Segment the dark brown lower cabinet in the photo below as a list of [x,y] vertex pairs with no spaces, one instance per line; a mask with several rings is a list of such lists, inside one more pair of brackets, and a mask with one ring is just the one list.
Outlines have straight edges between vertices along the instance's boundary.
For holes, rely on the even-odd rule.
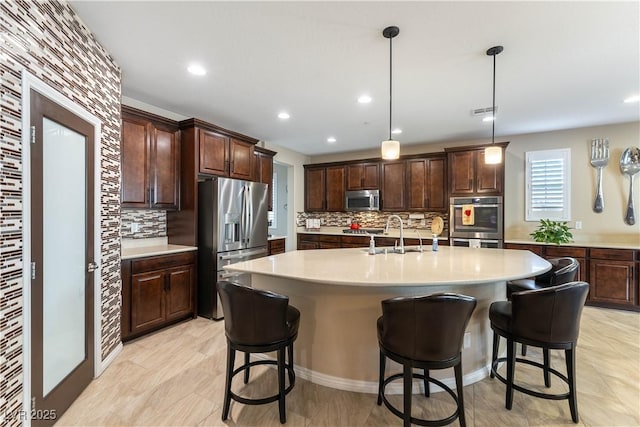
[[122,303],[121,332],[123,341],[137,337],[175,322],[186,318],[195,316],[195,290],[196,252],[184,253],[126,260],[122,260]]
[[[332,235],[314,234],[298,233],[297,250],[318,249],[355,248],[368,248],[370,240],[369,236],[363,235],[358,236],[348,235]],[[388,237],[375,237],[375,243],[377,247],[385,247],[394,246],[399,239]],[[419,240],[414,238],[404,238],[405,246],[415,246],[419,245]],[[428,250],[431,244],[431,240],[423,240],[424,250]],[[442,245],[448,245],[448,241],[443,239],[438,242]]]
[[640,251],[632,249],[590,248],[584,247],[516,244],[506,243],[505,249],[514,249],[529,250],[547,259],[565,256],[576,258],[580,263],[580,268],[577,280],[589,282],[590,290],[586,305],[640,311],[639,297]]
[[610,249],[591,249],[591,256],[589,260],[589,265],[590,301],[601,303],[604,305],[625,306],[636,306],[638,303],[637,269],[633,251]]
[[268,249],[269,255],[274,255],[282,253],[286,252],[285,251],[285,238],[280,238],[276,239],[273,239],[268,241]]

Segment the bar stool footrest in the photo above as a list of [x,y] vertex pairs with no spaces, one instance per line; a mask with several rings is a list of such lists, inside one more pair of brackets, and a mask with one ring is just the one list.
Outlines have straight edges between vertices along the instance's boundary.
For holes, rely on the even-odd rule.
[[[411,417],[411,423],[414,424],[424,426],[442,426],[450,424],[459,417],[459,405],[458,398],[451,388],[435,378],[427,378],[422,374],[416,373],[412,373],[412,377],[415,379],[427,380],[432,383],[440,387],[450,395],[454,399],[457,409],[453,414],[445,418],[437,420],[428,420]],[[387,385],[391,382],[403,378],[403,373],[399,373],[390,376],[383,381],[382,396],[381,394],[382,401],[385,405],[393,414],[402,419],[404,418],[404,413],[392,405],[387,399],[384,392]]]
[[[251,405],[259,405],[273,402],[279,400],[279,394],[272,395],[264,398],[254,399],[243,397],[236,394],[230,390],[229,393],[231,398],[239,403]],[[249,368],[258,365],[277,365],[277,361],[271,360],[257,360],[259,361],[254,361],[247,364],[244,364],[237,368],[232,373],[232,378],[239,373],[243,372]],[[288,375],[286,376],[292,380],[287,388],[285,388],[285,395],[291,391],[295,384],[295,372],[292,367],[285,363],[285,369]]]
[[[564,400],[569,399],[569,392],[556,394],[544,393],[529,389],[515,383],[513,385],[513,389],[531,396],[537,397],[550,400]],[[506,385],[507,381],[497,370],[500,363],[507,362],[507,357],[501,357],[496,359],[492,364],[491,370],[494,376]],[[516,363],[524,363],[544,370],[544,365],[538,362],[526,359],[519,358],[515,358]],[[553,374],[569,386],[569,380],[564,374],[550,367],[548,368],[549,372]]]

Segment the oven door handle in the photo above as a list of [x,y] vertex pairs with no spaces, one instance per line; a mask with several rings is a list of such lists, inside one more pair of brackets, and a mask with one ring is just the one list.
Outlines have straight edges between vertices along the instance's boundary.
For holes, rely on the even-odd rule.
[[240,272],[232,272],[230,273],[223,273],[219,275],[219,279],[228,279],[234,277],[236,277],[243,274],[247,274],[246,273]]
[[[498,204],[497,204],[469,204],[471,205],[475,208],[498,208],[502,206]],[[454,208],[461,208],[464,206],[466,206],[466,204],[464,205],[453,205]]]
[[242,253],[243,254],[239,254],[220,256],[220,260],[224,261],[249,257],[255,255],[267,254],[267,249],[258,249],[260,250],[256,250]]

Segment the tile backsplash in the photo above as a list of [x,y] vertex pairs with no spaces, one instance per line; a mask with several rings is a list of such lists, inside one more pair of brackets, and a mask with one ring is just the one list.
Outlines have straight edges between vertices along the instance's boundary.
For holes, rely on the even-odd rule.
[[[167,228],[166,211],[162,210],[136,209],[123,209],[121,211],[121,232],[122,238],[128,238],[137,239],[161,237],[167,236]],[[137,224],[138,231],[132,231],[132,224]]]
[[[438,216],[442,217],[444,224],[444,229],[442,235],[448,235],[448,215],[441,212],[397,212],[367,211],[365,212],[298,212],[296,219],[296,226],[301,227],[305,227],[306,219],[320,219],[321,226],[332,227],[343,227],[347,228],[352,221],[356,221],[364,228],[384,228],[389,215],[395,214],[401,217],[403,221],[403,226],[408,229],[428,230],[430,232],[431,223],[433,219]],[[424,220],[420,219],[411,219],[411,225],[409,225],[409,214],[419,213],[424,215]],[[397,228],[398,224],[395,221],[390,227]]]

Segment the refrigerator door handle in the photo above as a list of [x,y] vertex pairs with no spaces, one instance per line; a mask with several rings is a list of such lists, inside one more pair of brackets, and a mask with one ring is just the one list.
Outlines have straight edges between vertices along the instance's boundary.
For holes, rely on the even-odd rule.
[[247,214],[248,212],[247,219],[247,234],[245,237],[247,246],[249,246],[250,240],[250,238],[252,234],[252,221],[253,203],[252,198],[251,189],[250,185],[247,185],[247,201],[248,205]]
[[242,189],[241,209],[240,230],[240,237],[241,247],[244,247],[246,231],[246,215],[247,215],[246,211],[247,203],[246,186],[243,186]]

